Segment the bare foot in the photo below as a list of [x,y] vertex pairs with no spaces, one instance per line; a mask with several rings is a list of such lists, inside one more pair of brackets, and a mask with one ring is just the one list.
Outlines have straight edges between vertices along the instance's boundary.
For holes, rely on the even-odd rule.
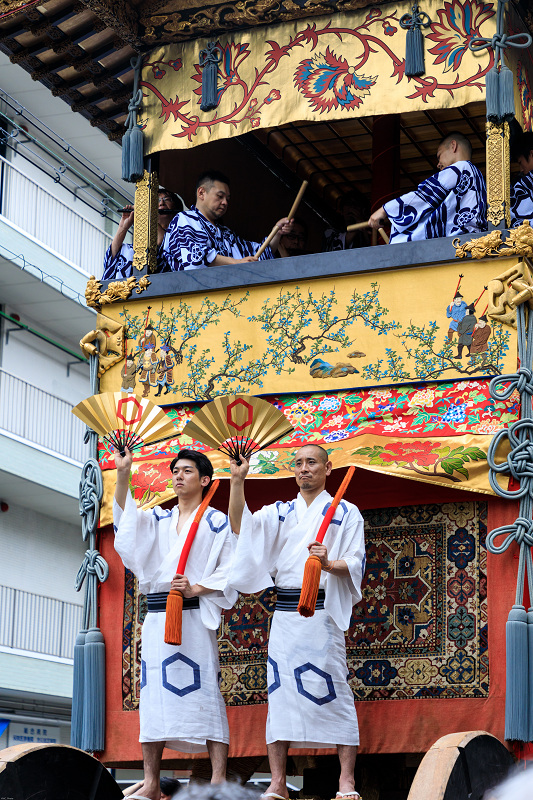
[[288,800],[289,796],[287,788],[284,783],[277,783],[273,781],[261,796],[262,798],[266,798],[270,794],[274,794],[280,797],[286,798]]
[[136,785],[133,797],[134,798],[138,796],[146,798],[149,800],[160,800],[161,794],[160,786],[156,784],[151,785],[144,781],[141,783]]

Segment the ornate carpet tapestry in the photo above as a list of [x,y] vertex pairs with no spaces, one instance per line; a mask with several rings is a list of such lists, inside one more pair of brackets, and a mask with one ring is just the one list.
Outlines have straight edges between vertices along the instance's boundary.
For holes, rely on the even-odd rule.
[[[387,508],[363,512],[367,550],[367,567],[362,589],[363,599],[355,608],[346,638],[350,684],[357,701],[430,698],[485,698],[489,691],[486,559],[485,545],[487,508],[485,502],[450,503]],[[266,661],[269,626],[275,602],[275,590],[269,590],[259,595],[240,595],[235,607],[225,613],[219,632],[222,692],[227,706],[264,704],[267,700]],[[137,709],[140,686],[140,628],[146,612],[145,599],[138,591],[133,575],[126,570],[123,634],[123,710]]]

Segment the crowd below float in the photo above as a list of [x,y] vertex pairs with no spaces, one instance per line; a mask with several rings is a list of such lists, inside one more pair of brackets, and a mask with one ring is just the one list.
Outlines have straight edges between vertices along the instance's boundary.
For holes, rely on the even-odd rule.
[[[345,193],[340,201],[340,213],[347,227],[343,230],[330,228],[324,232],[323,252],[361,248],[371,244],[370,230],[379,230],[386,239],[382,226],[390,226],[390,244],[487,231],[487,193],[483,175],[471,160],[473,147],[462,133],[451,133],[442,140],[437,150],[438,172],[423,181],[416,189],[386,203],[370,215],[365,198],[356,189]],[[230,179],[218,170],[208,170],[199,176],[196,188],[196,202],[188,210],[179,194],[163,189],[158,192],[157,272],[162,273],[238,264],[307,254],[307,226],[303,220],[293,215],[279,219],[271,235],[262,243],[246,240],[221,223],[230,203]],[[521,172],[511,191],[511,223],[513,227],[533,218],[533,132],[522,132],[514,143],[514,157]],[[134,222],[134,206],[126,206],[123,211],[117,231],[105,255],[103,280],[126,279],[133,274],[133,245],[124,241]]]

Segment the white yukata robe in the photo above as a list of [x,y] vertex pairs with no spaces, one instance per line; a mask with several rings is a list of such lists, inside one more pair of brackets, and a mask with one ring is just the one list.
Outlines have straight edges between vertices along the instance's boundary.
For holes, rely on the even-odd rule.
[[[141,648],[140,742],[166,742],[166,747],[188,753],[205,752],[207,740],[229,743],[229,731],[225,705],[219,689],[219,665],[216,632],[220,622],[221,609],[230,609],[234,604],[238,593],[228,587],[228,573],[234,548],[234,538],[226,515],[208,506],[202,518],[192,545],[185,571],[191,584],[198,583],[215,591],[199,598],[200,608],[184,609],[182,617],[182,643],[179,647],[164,643],[165,612],[148,612],[142,627]],[[124,512],[114,501],[115,548],[125,565],[136,575],[140,591],[145,594],[169,591],[171,581],[176,572],[179,557],[196,511],[191,516],[178,536],[176,530],[179,514],[178,504],[168,511],[157,507],[148,511],[139,511],[129,491]]]
[[[344,632],[349,626],[353,605],[361,599],[360,587],[365,565],[364,531],[362,516],[354,505],[341,500],[324,539],[330,560],[345,559],[351,576],[343,579],[322,571],[319,587],[325,590],[325,607],[309,618],[304,618],[296,611],[275,610],[270,630],[267,669],[269,704],[266,732],[266,742],[287,741],[295,748],[359,744],[359,733],[353,695],[348,683]],[[316,539],[322,518],[332,501],[331,495],[324,490],[308,508],[300,493],[291,503],[278,503],[264,507],[253,515],[245,508],[229,583],[244,593],[256,593],[270,586],[288,589],[301,588],[305,563],[309,554],[307,546]]]
[[469,161],[460,161],[443,169],[420,184],[417,189],[385,203],[383,207],[392,225],[390,239],[390,244],[394,243],[443,237],[487,230],[486,212],[487,208],[485,181],[479,169]]
[[528,173],[517,180],[511,190],[511,223],[512,227],[518,226],[525,220],[533,220],[533,173]]

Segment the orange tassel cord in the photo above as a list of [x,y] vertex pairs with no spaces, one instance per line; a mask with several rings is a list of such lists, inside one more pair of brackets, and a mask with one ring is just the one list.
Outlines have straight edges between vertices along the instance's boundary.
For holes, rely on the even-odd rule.
[[[165,643],[173,645],[180,645],[182,640],[182,624],[183,596],[180,591],[170,589],[168,596],[166,606],[165,630],[164,639]],[[195,515],[193,522],[187,535],[180,557],[176,574],[183,575],[192,544],[201,520],[215,493],[220,483],[217,478],[212,483],[206,495],[203,499]]]
[[[301,616],[309,617],[314,616],[319,588],[319,585],[322,566],[320,559],[314,555],[310,555],[307,560],[305,566],[300,597],[298,607],[298,611]],[[320,526],[316,541],[322,543],[329,526],[337,508],[345,493],[355,471],[355,466],[350,466]]]

